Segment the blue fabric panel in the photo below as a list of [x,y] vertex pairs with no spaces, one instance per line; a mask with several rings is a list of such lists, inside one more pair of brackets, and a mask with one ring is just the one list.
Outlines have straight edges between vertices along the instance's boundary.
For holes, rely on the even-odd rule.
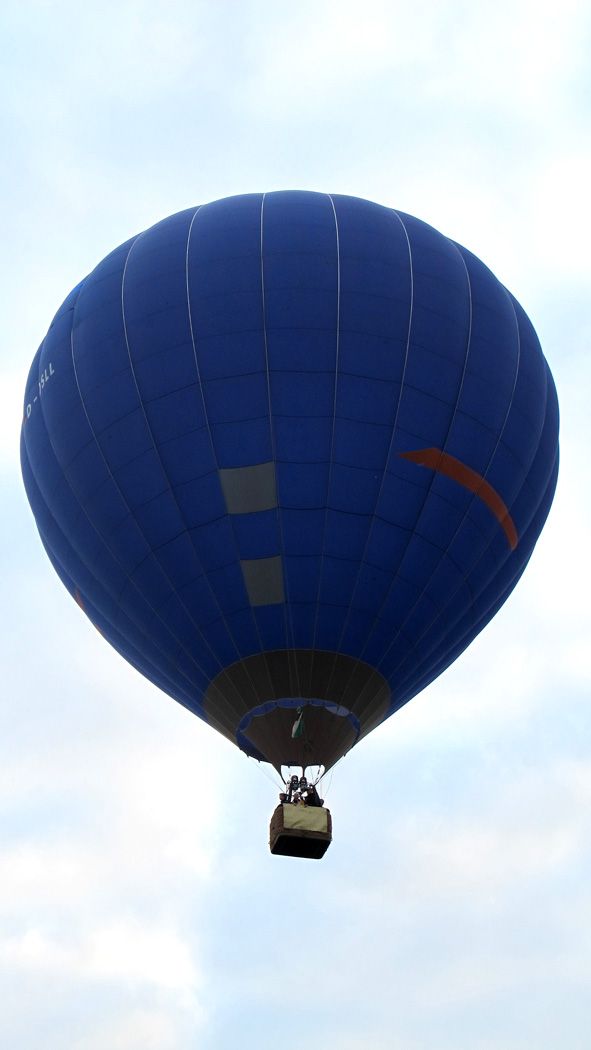
[[495,614],[505,601],[523,573],[541,527],[549,511],[556,485],[558,466],[556,462],[549,481],[547,490],[539,506],[530,530],[523,537],[523,550],[527,552],[525,563],[522,556],[516,559],[511,558],[506,563],[501,576],[505,588],[499,593],[497,578],[480,597],[474,611],[470,608],[469,614],[464,616],[463,622],[454,625],[454,635],[458,640],[451,650],[447,638],[429,653],[430,661],[425,675],[417,682],[413,675],[412,665],[406,669],[405,677],[400,680],[400,686],[397,695],[393,700],[393,710],[397,709],[428,684],[458,657]]
[[[91,528],[85,515],[74,517],[76,546],[70,543],[58,523],[55,510],[51,511],[36,483],[35,476],[31,468],[25,440],[22,453],[23,472],[44,542],[62,568],[67,564],[74,575],[71,579],[71,593],[78,591],[88,600],[101,619],[92,618],[102,630],[101,624],[109,623],[117,637],[129,639],[134,652],[142,652],[144,661],[164,671],[168,667],[178,667],[170,679],[177,683],[175,688],[183,697],[182,703],[187,699],[187,683],[196,685],[201,689],[211,673],[215,673],[216,662],[209,660],[200,666],[191,658],[189,671],[179,652],[179,642],[165,621],[156,617],[144,595],[129,585],[129,579],[117,565],[104,561],[104,546],[95,530]],[[147,624],[160,624],[153,639],[147,629]],[[131,590],[131,602],[126,601],[126,589]],[[64,498],[63,507],[67,511],[68,504]],[[96,571],[101,569],[100,582]],[[103,572],[106,566],[111,570],[107,573]]]
[[359,569],[358,562],[327,557],[323,558],[320,591],[320,601],[328,605],[342,605],[349,608],[351,602],[351,597]]
[[381,478],[375,471],[346,466],[339,463],[333,463],[330,478],[330,486],[329,499],[331,508],[338,511],[367,516],[371,514],[376,504],[380,489]]
[[[196,713],[198,709],[193,696],[192,680],[187,679],[184,688],[176,667],[168,660],[163,652],[158,653],[159,666],[154,665],[143,655],[142,646],[146,638],[133,629],[133,625],[126,621],[126,633],[122,634],[115,629],[110,619],[105,617],[92,602],[86,592],[77,587],[58,559],[54,550],[44,535],[43,540],[44,546],[54,568],[67,589],[73,594],[77,594],[79,604],[83,605],[85,613],[97,629],[123,657],[160,689],[172,696]],[[132,636],[137,641],[138,649],[131,640]],[[208,679],[200,675],[198,679],[204,682]],[[82,565],[79,570],[84,571]]]
[[364,422],[348,419],[336,419],[335,424],[334,447],[334,462],[347,466],[367,469],[371,471],[378,471],[381,477],[387,458],[391,441],[392,430],[391,426],[375,425],[371,422]]
[[240,658],[240,651],[233,637],[230,633],[226,623],[222,618],[202,626],[202,633],[206,644],[218,658],[223,667],[233,663]]
[[284,562],[287,584],[287,590],[290,601],[301,603],[316,603],[318,598],[319,576],[321,562],[319,557],[303,557],[285,557]]
[[342,638],[349,611],[346,606],[329,605],[318,603],[314,631],[314,647],[322,651],[333,651],[337,649],[341,651],[346,651],[343,645]]
[[[151,399],[144,398],[144,403],[152,431],[156,438],[160,448],[164,448],[167,442],[184,437],[189,434],[202,434],[203,430],[207,430],[207,425],[202,396],[200,396],[200,385],[194,377],[189,385]],[[213,468],[213,454],[210,458]]]
[[158,441],[155,429],[153,432],[157,443],[158,455],[171,489],[175,491],[177,487],[210,474],[216,470],[213,454],[211,438],[207,427],[202,427],[163,442]]
[[[262,212],[261,243],[264,290],[265,326],[274,446],[277,463],[277,484],[281,529],[286,549],[300,556],[284,558],[285,587],[289,602],[304,606],[317,602],[320,561],[316,553],[323,540],[334,423],[335,387],[335,368],[338,358],[338,286],[337,229],[332,202],[326,195],[294,194],[267,194]],[[312,619],[309,610],[297,619],[288,611],[291,635],[311,644]],[[315,535],[306,526],[299,537],[294,532],[295,523],[290,511],[306,507],[312,512],[317,531]],[[319,516],[314,513],[317,507],[325,512]]]
[[211,425],[211,432],[218,462],[218,468],[242,467],[267,462],[273,458],[272,447],[268,416],[252,419],[248,419],[237,422],[215,423]]
[[423,539],[419,533],[412,533],[409,537],[409,541],[404,556],[399,564],[398,573],[408,579],[421,588],[427,585],[442,557],[442,552],[440,548]]
[[[452,481],[435,476],[428,501],[424,504],[416,530],[416,535],[426,540],[443,552],[447,550],[452,540],[461,526],[464,517],[470,506],[471,494]],[[457,499],[453,501],[446,497],[450,490]]]
[[276,371],[271,374],[270,385],[274,415],[280,416],[295,417],[302,422],[315,417],[332,419],[334,412],[334,373],[314,373],[313,378],[305,372]]
[[204,406],[210,429],[218,468],[239,467],[267,461],[272,458],[261,273],[260,234],[261,199],[259,195],[249,195],[207,205],[200,209],[195,217],[187,252],[187,278],[194,349],[203,388]]
[[[409,264],[409,248],[404,225],[394,213],[377,205],[337,195],[334,202],[338,222],[341,284],[341,333],[354,333],[363,339],[345,341],[342,371],[363,375],[375,374],[374,368],[381,365],[375,377],[387,380],[400,380],[410,321],[411,278]],[[381,361],[384,345],[397,345],[398,353],[388,353]]]
[[434,446],[441,449],[445,446],[453,414],[453,406],[436,397],[410,387],[404,387],[398,414],[398,434],[407,438],[407,442],[411,447]]
[[[367,331],[352,331],[343,325],[340,329],[339,338],[339,370],[341,375],[357,376],[368,379],[376,379],[399,385],[401,379],[407,352],[409,304],[407,302],[405,316],[400,319],[401,333],[400,338],[390,338]],[[343,294],[341,298],[341,319],[346,308],[348,297]],[[364,323],[371,327],[371,313]],[[360,318],[357,323],[362,323]]]
[[376,516],[372,522],[372,526],[368,539],[365,555],[365,560],[368,565],[379,568],[393,571],[397,570],[406,551],[410,538],[409,530],[397,524],[392,523]]
[[260,651],[261,641],[256,622],[252,609],[249,606],[226,614],[226,621],[231,634],[236,640],[240,657],[244,659]]
[[360,563],[366,546],[370,518],[353,512],[345,512],[338,510],[328,509],[325,519],[325,531],[324,548],[327,555],[336,558],[354,560]]
[[195,529],[206,523],[215,521],[225,516],[226,508],[217,470],[212,472],[177,486],[174,495],[188,528]]
[[314,463],[329,462],[332,430],[332,419],[331,415],[314,418],[306,416],[303,420],[294,415],[278,416],[275,412],[274,419],[275,447],[277,460],[283,462],[304,463],[309,462]]
[[326,507],[326,497],[329,473],[329,463],[315,463],[307,464],[278,462],[277,467],[277,480],[278,498],[280,507],[315,509],[321,507]]
[[290,647],[292,643],[286,629],[286,616],[275,606],[258,606],[254,612],[263,651],[271,651],[283,649]]
[[311,510],[299,508],[284,508],[281,513],[283,545],[286,555],[301,556],[320,555],[322,548],[324,527],[326,515],[325,509]]
[[314,647],[314,635],[316,623],[317,606],[315,602],[301,603],[292,601],[290,596],[290,622],[291,626],[290,639],[291,643],[295,648],[304,649],[310,649]]
[[276,555],[281,552],[281,547],[277,509],[270,510],[247,514],[232,514],[232,523],[240,559],[266,558]]
[[351,599],[351,606],[356,609],[364,611],[369,615],[375,614],[376,604],[381,604],[385,599],[393,580],[393,573],[364,562],[357,568]]
[[[412,472],[407,472],[406,468],[412,465],[399,460],[395,465],[397,474],[387,472],[384,478],[377,505],[376,512],[382,519],[409,531],[413,528],[415,523],[428,496],[428,476],[427,471],[420,471],[416,469]],[[402,473],[411,473],[412,480],[402,477]]]
[[217,599],[221,610],[225,613],[247,609],[249,605],[246,593],[243,576],[237,561],[232,560],[211,569],[206,575],[213,594]]
[[391,427],[394,421],[401,384],[379,379],[344,374],[339,378],[336,410],[339,417],[362,422],[383,424]]
[[557,427],[557,404],[554,386],[550,379],[548,390],[548,409],[535,457],[532,462],[527,476],[516,498],[509,508],[521,535],[530,528],[530,524],[537,512],[537,496],[540,491],[546,492],[548,480],[553,474],[558,454]]

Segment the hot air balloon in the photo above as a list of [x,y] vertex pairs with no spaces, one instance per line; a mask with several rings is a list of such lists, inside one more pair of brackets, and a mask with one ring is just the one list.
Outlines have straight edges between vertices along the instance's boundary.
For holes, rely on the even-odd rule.
[[[458,657],[504,603],[524,570],[551,506],[558,470],[558,410],[554,384],[532,325],[518,302],[471,252],[410,215],[352,197],[309,192],[277,192],[231,197],[175,214],[116,248],[65,298],[33,361],[26,390],[22,432],[22,471],[43,546],[64,585],[108,642],[149,680],[252,756],[273,766],[329,769],[355,744],[424,688]],[[286,829],[296,843],[331,833],[328,827]]]

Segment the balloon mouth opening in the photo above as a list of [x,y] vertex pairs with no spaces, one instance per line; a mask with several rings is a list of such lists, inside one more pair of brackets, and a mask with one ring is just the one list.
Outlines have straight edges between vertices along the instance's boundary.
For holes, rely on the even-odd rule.
[[[269,699],[249,710],[242,718],[236,730],[236,741],[241,750],[260,761],[270,761],[269,756],[260,748],[262,720],[282,712],[281,722],[284,728],[286,752],[292,751],[292,745],[301,741],[301,747],[305,750],[308,744],[308,725],[311,719],[307,718],[307,709],[312,709],[308,715],[313,716],[321,711],[342,721],[341,726],[346,727],[351,746],[358,741],[361,730],[361,724],[358,718],[345,706],[326,699],[305,697]],[[302,764],[298,758],[295,764]],[[285,762],[288,766],[293,763]]]
[[[278,771],[283,765],[332,767],[360,740],[386,717],[392,705],[392,692],[389,684],[377,670],[357,657],[326,650],[285,649],[256,653],[225,668],[210,682],[203,700],[203,713],[206,719],[247,755],[269,763]],[[299,709],[303,717],[298,727]]]

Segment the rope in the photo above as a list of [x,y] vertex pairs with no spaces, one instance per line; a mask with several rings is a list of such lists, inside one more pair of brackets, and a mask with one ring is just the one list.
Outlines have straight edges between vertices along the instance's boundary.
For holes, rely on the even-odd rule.
[[274,784],[274,786],[280,790],[285,786],[285,781],[283,781],[283,777],[281,782],[277,781],[275,777],[266,770],[265,767],[267,763],[260,762],[255,759],[252,760],[257,762],[257,766],[261,773],[270,781]]

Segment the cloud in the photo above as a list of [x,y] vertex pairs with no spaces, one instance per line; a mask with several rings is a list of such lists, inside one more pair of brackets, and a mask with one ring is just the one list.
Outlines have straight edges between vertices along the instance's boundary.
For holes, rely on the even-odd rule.
[[92,1033],[87,1033],[72,1044],[72,1050],[104,1050],[106,1046],[111,1050],[136,1050],[140,1047],[144,1050],[178,1050],[182,1036],[178,1022],[172,1014],[162,1010],[146,1008],[132,1010],[109,1019],[98,1026],[98,1030]]
[[0,374],[0,476],[4,476],[10,472],[15,472],[15,468],[18,461],[18,454],[20,427],[22,419],[24,390],[26,377],[21,367],[3,368]]
[[85,937],[69,943],[51,937],[36,929],[29,929],[20,936],[6,938],[0,946],[0,966],[30,970],[40,975],[47,974],[79,982],[91,980],[121,981],[127,984],[144,984],[184,993],[193,993],[198,987],[199,981],[197,971],[188,945],[169,928],[153,928],[147,922],[119,921],[92,931]]
[[[534,4],[530,0],[477,7],[458,0],[442,9],[426,1],[409,6],[372,0],[364,5],[363,17],[353,0],[337,3],[331,0],[320,7],[307,2],[290,11],[269,11],[268,5],[256,5],[266,16],[252,22],[246,50],[251,55],[251,87],[245,97],[252,108],[259,110],[264,99],[266,113],[285,119],[314,118],[372,94],[372,104],[379,110],[388,106],[422,115],[426,105],[450,123],[457,119],[458,112],[474,113],[479,124],[485,109],[516,121],[525,117],[531,131],[532,111],[539,114],[540,124],[563,100],[584,68],[585,51],[582,42],[586,21],[585,6],[573,0],[560,9],[550,3]],[[396,134],[396,125],[387,129],[387,134]]]
[[[55,9],[42,2],[32,3],[27,17],[18,5],[11,5],[5,15],[5,27],[14,45],[11,57],[21,90],[21,98],[15,97],[12,102],[19,108],[35,97],[39,114],[47,122],[48,131],[75,112],[83,100],[93,95],[103,106],[116,103],[125,110],[134,105],[148,106],[164,94],[173,90],[196,70],[207,68],[208,58],[206,40],[211,28],[206,5],[198,2],[190,5],[180,0],[170,4],[155,0],[145,4],[132,0],[116,3],[109,0],[99,8],[91,5],[79,11],[78,16],[65,33],[62,19],[56,16]],[[36,64],[23,64],[24,49],[39,55]],[[31,21],[31,7],[36,17]],[[77,85],[78,91],[71,90],[72,85]],[[54,76],[59,67],[60,77]]]

